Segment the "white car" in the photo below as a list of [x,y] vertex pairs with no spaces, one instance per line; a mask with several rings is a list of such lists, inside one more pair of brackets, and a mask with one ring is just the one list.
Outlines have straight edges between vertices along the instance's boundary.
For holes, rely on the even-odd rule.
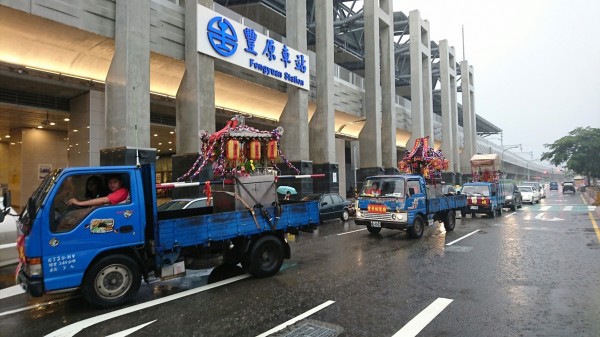
[[517,186],[517,187],[521,193],[522,197],[522,201],[523,203],[527,202],[532,204],[541,202],[540,201],[540,197],[539,193],[535,187],[531,186],[526,186],[520,185],[522,186]]
[[[5,217],[4,221],[0,225],[0,267],[18,263],[18,253],[16,248],[17,232],[17,223],[16,225],[17,216],[16,212],[11,208],[9,213]],[[0,209],[4,209],[2,203],[3,199],[0,195]]]
[[206,207],[206,203],[207,199],[205,196],[200,198],[192,199],[174,199],[166,202],[157,207],[157,211],[168,211],[186,209],[195,208]]

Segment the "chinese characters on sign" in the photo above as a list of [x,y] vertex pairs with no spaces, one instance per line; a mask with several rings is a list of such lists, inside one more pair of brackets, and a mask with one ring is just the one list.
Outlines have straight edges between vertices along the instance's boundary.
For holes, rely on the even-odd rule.
[[253,29],[231,20],[205,7],[198,5],[198,51],[205,54],[263,74],[304,89],[309,91],[309,61],[308,56],[297,51],[284,44],[257,32]]

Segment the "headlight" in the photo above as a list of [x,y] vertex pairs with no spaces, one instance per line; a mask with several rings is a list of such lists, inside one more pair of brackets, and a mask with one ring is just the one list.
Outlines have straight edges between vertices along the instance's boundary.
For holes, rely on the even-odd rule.
[[356,209],[356,215],[355,213],[356,217],[361,217],[361,211],[358,209]]
[[514,196],[506,196],[506,200],[511,200],[513,197]]

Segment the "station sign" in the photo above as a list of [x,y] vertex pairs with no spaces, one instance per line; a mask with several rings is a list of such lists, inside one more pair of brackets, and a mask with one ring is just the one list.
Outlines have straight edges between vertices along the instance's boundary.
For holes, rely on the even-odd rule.
[[279,80],[310,91],[309,74],[309,57],[275,40],[203,6],[198,5],[198,35],[198,52],[208,55]]

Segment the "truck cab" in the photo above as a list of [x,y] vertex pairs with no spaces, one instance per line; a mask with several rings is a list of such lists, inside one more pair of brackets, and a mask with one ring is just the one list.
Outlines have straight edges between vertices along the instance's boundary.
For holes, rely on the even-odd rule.
[[490,217],[501,216],[505,200],[505,198],[502,187],[502,184],[494,182],[469,182],[462,185],[461,193],[467,197],[467,206],[460,211],[463,217],[470,213],[473,218],[477,213],[486,214]]
[[[18,276],[33,296],[40,296],[44,293],[67,288],[76,288],[81,284],[87,267],[96,259],[101,258],[104,252],[122,249],[134,252],[136,248],[144,246],[146,221],[156,216],[154,207],[146,207],[146,201],[153,203],[151,192],[150,200],[146,200],[148,193],[143,187],[150,185],[142,183],[142,171],[134,167],[111,166],[93,168],[70,168],[55,171],[46,177],[29,200],[25,210],[19,219],[21,239],[19,245],[21,268]],[[104,184],[111,177],[119,177],[129,192],[128,198],[121,203],[89,207],[68,206],[68,201],[73,198],[84,200],[91,195],[86,196],[87,182],[96,178]],[[106,196],[109,191],[100,191],[96,196]]]

